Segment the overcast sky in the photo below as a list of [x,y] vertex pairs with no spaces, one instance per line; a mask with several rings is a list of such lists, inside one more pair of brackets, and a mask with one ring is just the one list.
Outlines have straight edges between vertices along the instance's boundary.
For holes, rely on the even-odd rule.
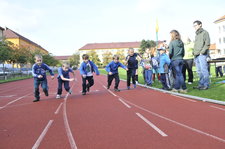
[[158,18],[159,30],[159,40],[169,39],[169,32],[173,29],[177,29],[183,37],[189,36],[193,40],[195,33],[193,26],[193,21],[198,20],[202,21],[204,30],[205,29],[210,33],[211,43],[215,43],[215,39],[217,28],[213,22],[217,19],[225,15],[225,0],[0,0],[0,26],[9,28],[37,43],[54,55],[71,55],[84,45],[88,43],[119,42],[128,42],[146,40],[156,40],[156,35],[155,31],[156,21]]

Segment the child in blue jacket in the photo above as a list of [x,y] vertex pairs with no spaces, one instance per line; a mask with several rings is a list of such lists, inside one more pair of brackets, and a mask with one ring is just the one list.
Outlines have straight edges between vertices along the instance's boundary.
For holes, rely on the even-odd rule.
[[32,74],[34,78],[34,90],[35,90],[34,92],[35,100],[32,101],[35,102],[36,102],[40,100],[39,84],[40,86],[41,84],[42,89],[46,96],[48,96],[48,87],[46,74],[46,70],[48,70],[50,73],[52,79],[54,79],[54,74],[51,69],[48,65],[42,62],[42,56],[40,55],[35,55],[35,63],[32,67]]
[[159,60],[159,66],[160,80],[162,84],[163,88],[162,86],[162,89],[167,90],[169,90],[169,86],[167,84],[167,78],[168,80],[167,76],[168,78],[169,67],[171,60],[170,60],[168,55],[164,52],[166,52],[166,49],[165,48],[162,48],[158,49],[160,53]]
[[[95,72],[97,76],[98,75],[100,74],[98,70],[98,68],[93,62],[89,60],[89,56],[87,54],[83,54],[82,56],[83,62],[81,64],[80,69],[80,73],[82,77],[82,95],[86,95],[86,92],[89,92],[90,88],[90,87],[94,85],[93,72]],[[88,83],[85,82],[89,81],[88,82]]]
[[[70,90],[69,82],[74,80],[75,76],[75,75],[74,71],[70,68],[68,63],[63,63],[62,67],[58,68],[58,78],[57,76],[58,82],[58,87],[57,94],[56,98],[58,99],[61,98],[62,90],[62,86],[64,83],[64,87],[67,92],[69,92],[70,95],[72,92],[71,88]],[[69,73],[72,73],[73,74],[73,78],[70,78]]]
[[115,83],[114,90],[115,91],[119,92],[120,90],[118,88],[120,80],[119,77],[118,71],[118,67],[122,67],[123,69],[128,70],[126,66],[125,66],[119,62],[119,57],[118,55],[114,55],[113,57],[113,61],[108,64],[105,69],[108,73],[108,82],[107,89],[109,89],[113,80],[114,79],[115,79]]

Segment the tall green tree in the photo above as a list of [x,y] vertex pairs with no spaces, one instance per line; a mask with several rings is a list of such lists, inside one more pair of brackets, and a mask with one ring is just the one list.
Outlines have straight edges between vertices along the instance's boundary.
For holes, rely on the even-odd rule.
[[8,45],[8,43],[4,41],[0,41],[0,64],[4,65],[3,66],[3,74],[5,74],[5,67],[4,69],[5,65],[4,67],[5,62],[9,60],[12,52],[12,48]]
[[103,67],[105,67],[108,63],[112,61],[112,58],[113,56],[111,52],[107,51],[108,52],[103,53]]
[[87,53],[89,55],[89,59],[93,61],[97,66],[102,66],[102,64],[96,52],[97,51],[91,51]]
[[143,54],[144,53],[146,49],[150,49],[156,46],[156,42],[152,40],[144,40],[144,38],[141,42],[140,49],[139,50],[140,54]]
[[52,55],[53,54],[48,54],[50,53],[42,55],[43,59],[43,62],[50,66],[56,66],[59,62],[59,61],[55,59]]
[[118,55],[121,63],[125,64],[125,58],[124,51],[118,50],[116,54],[117,55]]
[[69,59],[69,61],[70,65],[74,67],[75,68],[77,68],[80,62],[80,57],[79,53],[74,53]]

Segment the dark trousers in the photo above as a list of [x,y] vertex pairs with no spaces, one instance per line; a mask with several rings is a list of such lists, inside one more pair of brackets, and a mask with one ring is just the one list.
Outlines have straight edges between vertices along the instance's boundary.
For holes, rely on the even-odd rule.
[[[87,86],[88,87],[90,87],[94,85],[94,81],[93,76],[88,76],[84,77],[86,78],[82,77],[82,92],[85,93],[86,93]],[[88,83],[85,82],[89,81],[88,82]]]
[[216,69],[216,77],[220,76],[219,75],[219,73],[221,78],[223,75],[222,70],[222,66],[217,66]]
[[64,83],[64,87],[67,92],[70,90],[69,81],[63,81],[62,79],[58,79],[58,89],[57,94],[60,95],[62,94],[62,86]]
[[135,79],[136,69],[135,68],[131,69],[132,68],[128,68],[127,75],[127,86],[130,86],[130,82],[132,77],[132,83],[135,84],[136,84],[136,77]]
[[193,59],[186,59],[188,60],[184,60],[184,64],[182,69],[183,77],[184,77],[184,81],[186,81],[186,69],[188,72],[188,82],[193,82],[193,73],[192,69],[193,63]]
[[162,84],[163,88],[164,89],[168,89],[169,88],[167,84],[167,82],[166,73],[161,73],[160,76],[160,80]]
[[34,78],[34,95],[36,99],[40,99],[39,85],[41,85],[42,88],[45,93],[49,92],[48,91],[47,79],[41,80],[36,79],[38,78]]
[[113,80],[114,78],[115,80],[115,84],[114,89],[118,89],[119,83],[120,81],[118,73],[115,74],[109,75],[108,76],[108,87],[110,87]]

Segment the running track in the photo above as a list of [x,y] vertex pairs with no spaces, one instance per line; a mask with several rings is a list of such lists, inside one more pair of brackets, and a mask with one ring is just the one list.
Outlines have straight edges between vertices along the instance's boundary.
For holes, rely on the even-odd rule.
[[113,85],[110,90],[106,90],[106,76],[94,76],[95,80],[95,85],[91,88],[91,92],[84,96],[81,95],[81,79],[77,71],[77,80],[70,85],[73,87],[73,95],[68,95],[64,90],[62,100],[55,99],[57,84],[57,80],[48,79],[50,96],[46,97],[42,93],[40,102],[33,103],[33,80],[31,79],[2,84],[0,84],[0,149],[33,149],[37,148],[42,149],[225,149],[225,106],[198,101],[169,94],[141,87],[137,87],[136,89],[126,90],[126,82],[121,81],[120,86],[121,92],[113,92]]

